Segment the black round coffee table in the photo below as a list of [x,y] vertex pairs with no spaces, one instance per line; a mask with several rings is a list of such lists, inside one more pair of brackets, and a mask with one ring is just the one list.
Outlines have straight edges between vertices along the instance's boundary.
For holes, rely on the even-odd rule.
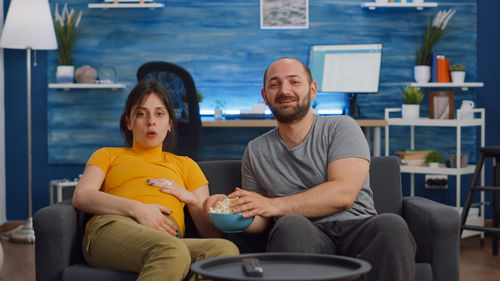
[[[237,281],[241,280],[284,281],[344,281],[355,280],[366,275],[371,269],[371,265],[367,262],[359,259],[335,255],[313,254],[289,253],[257,253],[255,254],[244,254],[236,256],[230,256],[210,258],[196,262],[191,265],[191,269],[196,275],[198,281],[199,275],[212,280],[225,281],[233,280]],[[246,276],[242,266],[242,260],[248,258],[257,258],[263,269],[263,273],[262,277],[254,277]]]

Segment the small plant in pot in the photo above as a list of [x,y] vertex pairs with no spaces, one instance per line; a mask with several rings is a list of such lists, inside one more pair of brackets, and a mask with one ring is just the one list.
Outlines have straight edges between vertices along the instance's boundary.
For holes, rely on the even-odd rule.
[[439,164],[444,162],[444,156],[440,153],[434,150],[428,154],[425,159],[425,164],[426,162],[429,166],[434,168],[439,167]]
[[455,64],[450,67],[451,78],[453,83],[464,83],[465,77],[466,66],[461,64]]
[[73,52],[75,45],[80,33],[80,29],[79,27],[82,16],[82,12],[75,9],[69,9],[67,4],[64,4],[62,11],[59,13],[59,4],[56,3],[54,18],[54,26],[59,48],[58,49],[58,64],[56,75],[56,79],[58,83],[73,83],[74,77]]
[[402,119],[414,119],[419,118],[420,104],[425,94],[417,87],[406,87],[400,93],[403,99],[402,112]]

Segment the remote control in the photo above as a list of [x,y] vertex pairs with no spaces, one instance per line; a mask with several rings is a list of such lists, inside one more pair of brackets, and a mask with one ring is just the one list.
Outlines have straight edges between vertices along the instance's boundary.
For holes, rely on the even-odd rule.
[[263,268],[260,264],[258,259],[256,258],[245,258],[247,259],[242,259],[242,266],[244,271],[247,276],[252,277],[262,277],[263,275]]

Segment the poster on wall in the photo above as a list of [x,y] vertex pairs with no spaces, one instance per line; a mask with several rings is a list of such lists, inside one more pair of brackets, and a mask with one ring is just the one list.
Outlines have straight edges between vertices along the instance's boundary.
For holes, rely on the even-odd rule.
[[300,29],[309,27],[309,9],[308,0],[260,0],[260,19],[261,29]]

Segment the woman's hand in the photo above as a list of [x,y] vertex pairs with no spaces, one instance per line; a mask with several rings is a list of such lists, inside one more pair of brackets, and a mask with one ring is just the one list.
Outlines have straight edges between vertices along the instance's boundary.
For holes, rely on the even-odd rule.
[[209,212],[211,208],[215,208],[217,202],[221,201],[228,197],[227,195],[221,194],[215,194],[205,199],[203,203],[203,211],[208,220],[210,221],[208,216],[208,212]]
[[176,197],[178,199],[188,205],[194,204],[198,204],[198,199],[193,193],[186,189],[180,186],[172,180],[161,178],[155,178],[153,179],[148,179],[147,181],[150,186],[154,186],[159,187],[161,192],[169,194]]
[[173,222],[164,215],[169,215],[173,212],[164,206],[157,204],[145,204],[139,203],[134,211],[134,219],[141,224],[155,229],[169,233],[176,236],[179,231]]

